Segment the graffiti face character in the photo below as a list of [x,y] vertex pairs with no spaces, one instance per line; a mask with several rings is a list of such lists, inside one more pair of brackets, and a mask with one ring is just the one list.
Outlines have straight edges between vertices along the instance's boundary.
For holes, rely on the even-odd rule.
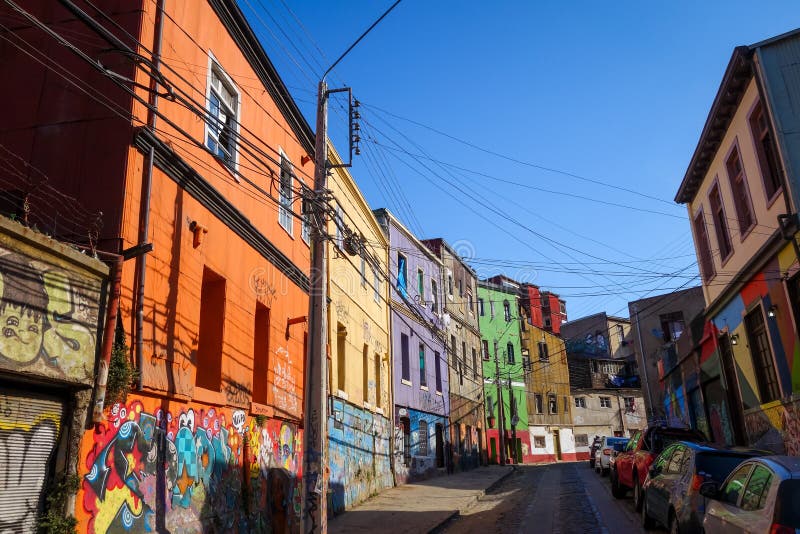
[[31,362],[37,358],[42,347],[44,326],[44,315],[26,309],[22,306],[16,306],[11,304],[0,307],[0,353],[10,359],[23,363]]

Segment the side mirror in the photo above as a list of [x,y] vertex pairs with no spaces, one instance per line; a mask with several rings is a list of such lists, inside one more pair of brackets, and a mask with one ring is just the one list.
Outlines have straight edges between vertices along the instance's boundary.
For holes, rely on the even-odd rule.
[[705,497],[713,499],[717,499],[718,497],[719,487],[717,483],[713,481],[708,481],[701,484],[699,489],[699,493]]

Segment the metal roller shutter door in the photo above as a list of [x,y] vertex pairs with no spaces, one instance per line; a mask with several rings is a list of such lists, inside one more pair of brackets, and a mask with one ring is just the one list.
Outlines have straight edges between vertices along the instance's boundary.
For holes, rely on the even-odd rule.
[[50,458],[58,439],[63,413],[63,403],[56,399],[13,390],[0,390],[0,532],[27,533],[35,532],[42,491],[46,481]]

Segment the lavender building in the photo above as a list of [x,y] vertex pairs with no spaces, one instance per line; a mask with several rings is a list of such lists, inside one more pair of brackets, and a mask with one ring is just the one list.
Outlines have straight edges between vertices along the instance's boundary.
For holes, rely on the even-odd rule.
[[387,209],[379,209],[374,212],[389,240],[391,327],[395,437],[394,463],[397,482],[401,483],[433,476],[445,468],[449,445],[446,441],[450,409],[446,347],[443,341],[441,272],[442,263]]

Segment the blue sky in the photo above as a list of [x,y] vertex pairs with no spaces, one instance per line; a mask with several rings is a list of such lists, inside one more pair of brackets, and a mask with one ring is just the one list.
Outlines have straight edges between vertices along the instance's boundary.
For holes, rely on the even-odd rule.
[[[600,311],[627,316],[627,302],[699,283],[686,209],[672,202],[733,49],[800,27],[800,10],[796,1],[618,2],[574,1],[500,2],[403,0],[337,67],[328,79],[330,87],[350,86],[362,105],[362,155],[356,158],[352,172],[372,207],[388,207],[422,238],[443,236],[469,258],[481,277],[502,273],[562,294],[571,320]],[[316,85],[321,74],[393,1],[336,1],[238,0],[312,127],[314,123]],[[340,152],[346,151],[345,120],[340,101],[331,102],[330,133]]]

